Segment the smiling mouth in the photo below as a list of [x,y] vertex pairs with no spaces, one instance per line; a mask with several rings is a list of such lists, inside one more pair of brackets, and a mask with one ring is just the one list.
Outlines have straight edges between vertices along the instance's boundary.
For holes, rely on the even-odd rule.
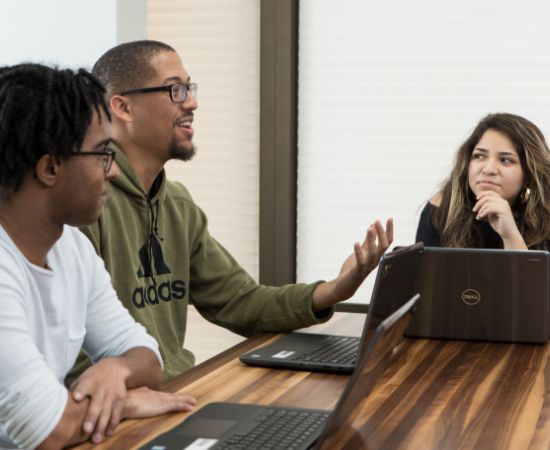
[[183,120],[185,121],[180,121],[176,123],[176,127],[177,126],[181,128],[192,129],[192,120]]

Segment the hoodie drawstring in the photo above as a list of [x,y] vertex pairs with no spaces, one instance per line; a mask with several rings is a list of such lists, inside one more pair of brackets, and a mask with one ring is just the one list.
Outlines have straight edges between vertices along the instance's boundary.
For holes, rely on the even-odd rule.
[[154,205],[151,201],[149,197],[147,200],[148,212],[148,233],[147,250],[149,265],[149,277],[151,278],[153,285],[157,286],[156,285],[156,281],[154,276],[154,272],[153,241],[156,235],[160,239],[158,232],[158,214],[159,204],[158,200]]

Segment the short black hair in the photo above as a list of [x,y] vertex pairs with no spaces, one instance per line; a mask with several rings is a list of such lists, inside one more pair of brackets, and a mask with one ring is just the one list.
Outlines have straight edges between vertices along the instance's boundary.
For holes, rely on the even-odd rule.
[[34,168],[39,159],[45,154],[50,154],[59,160],[69,158],[72,152],[80,149],[86,133],[92,121],[94,110],[101,117],[101,110],[110,121],[110,114],[105,99],[105,89],[97,79],[84,69],[73,70],[53,68],[38,64],[26,63],[0,68],[0,186],[3,194],[17,191],[27,173]]
[[155,71],[150,62],[153,57],[159,53],[167,51],[176,52],[172,47],[162,42],[150,40],[142,40],[124,43],[112,48],[102,55],[94,65],[91,72],[105,85],[110,94],[118,94],[126,90],[143,87],[143,84],[155,76]]

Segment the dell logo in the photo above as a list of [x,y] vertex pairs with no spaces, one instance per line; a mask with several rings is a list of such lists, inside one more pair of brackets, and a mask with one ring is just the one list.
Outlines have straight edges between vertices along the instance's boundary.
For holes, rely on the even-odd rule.
[[462,299],[464,303],[471,306],[475,305],[479,303],[481,299],[481,295],[480,294],[477,290],[472,289],[468,289],[462,292]]

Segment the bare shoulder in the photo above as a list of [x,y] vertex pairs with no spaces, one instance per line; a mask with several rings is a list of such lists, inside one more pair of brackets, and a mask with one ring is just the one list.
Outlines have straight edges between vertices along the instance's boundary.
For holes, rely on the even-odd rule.
[[434,195],[429,199],[429,203],[430,203],[435,206],[438,207],[440,206],[442,199],[442,194],[440,193],[438,193]]

